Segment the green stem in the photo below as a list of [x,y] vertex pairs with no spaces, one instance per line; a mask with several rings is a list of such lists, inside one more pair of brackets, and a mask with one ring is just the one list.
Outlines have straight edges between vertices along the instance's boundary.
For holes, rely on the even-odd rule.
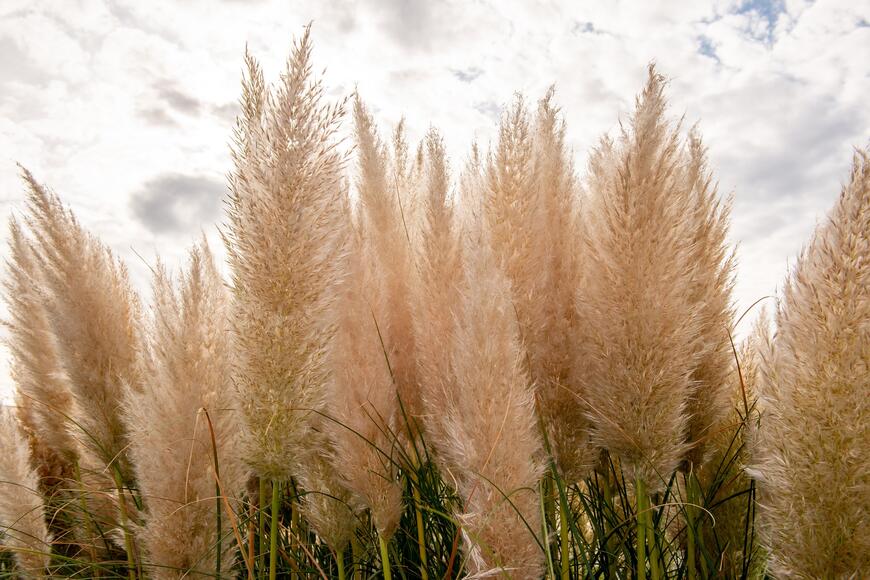
[[646,526],[648,531],[647,536],[647,540],[649,544],[649,557],[651,572],[651,580],[659,580],[662,578],[661,561],[661,557],[658,545],[652,510],[647,502],[648,509],[645,518]]
[[362,576],[361,567],[361,546],[356,534],[353,534],[351,539],[352,559],[352,567],[354,580],[361,580]]
[[278,537],[280,497],[280,483],[277,481],[272,481],[272,488],[271,520],[270,533],[269,570],[269,580],[276,580],[277,572],[277,564],[278,548],[277,541]]
[[420,491],[417,485],[417,479],[414,475],[412,483],[412,491],[415,504],[417,531],[417,536],[420,558],[420,572],[422,580],[428,580],[425,532],[422,509],[422,503]]
[[637,476],[635,490],[637,509],[637,580],[646,580],[646,520],[645,515],[648,510],[648,499],[645,482]]
[[545,477],[542,482],[542,491],[545,503],[545,516],[549,525],[555,525],[555,495],[557,491],[553,481],[550,477]]
[[612,493],[609,481],[609,474],[603,474],[601,478],[601,485],[602,501],[604,513],[603,522],[603,527],[604,539],[603,544],[607,565],[608,579],[616,579],[615,566],[611,566],[611,560],[615,558],[614,540],[611,536],[613,528],[611,516],[614,511],[612,504]]
[[687,530],[687,572],[689,580],[695,580],[697,568],[696,561],[696,527],[695,523],[696,519],[696,512],[695,503],[696,499],[694,486],[695,482],[694,478],[691,474],[687,476],[686,486],[687,490],[687,504],[686,508]]
[[128,569],[128,576],[130,580],[136,580],[136,567],[135,548],[132,535],[129,524],[129,516],[127,510],[124,488],[120,475],[117,469],[113,469],[113,475],[119,496],[119,504],[120,524],[124,534],[125,549],[127,553]]
[[566,502],[562,502],[559,512],[560,516],[560,529],[561,551],[561,576],[562,580],[569,580],[570,566],[569,558],[570,554],[569,535],[567,512],[567,507]]
[[[78,490],[79,492],[78,497],[86,528],[86,532],[88,539],[95,538],[97,526],[93,520],[93,517],[89,509],[84,484],[82,481],[79,463],[77,459],[73,462],[74,476],[75,480],[79,486]],[[97,557],[94,542],[88,541],[87,546],[91,559],[91,563],[97,564]],[[93,570],[94,578],[101,578],[101,573],[99,567],[94,566]],[[108,544],[106,548],[108,552]]]
[[[542,538],[550,538],[547,516],[547,498],[549,494],[546,476],[539,482],[540,490],[540,506],[542,521]],[[548,574],[547,578],[551,579],[555,578],[555,574],[550,547],[548,542],[545,550],[547,562],[547,568]]]
[[338,580],[345,580],[345,571],[344,554],[344,550],[342,549],[337,551],[335,557],[337,566],[338,576]]
[[382,535],[378,534],[382,566],[384,580],[391,580],[391,575],[389,558],[388,549],[387,543]]
[[263,478],[259,478],[259,493],[258,516],[258,566],[259,572],[258,576],[262,579],[265,568],[265,556],[266,552],[264,544],[265,538],[265,527],[267,487],[267,481]]
[[[290,508],[291,512],[290,525],[291,530],[297,535],[299,535],[299,530],[300,526],[299,519],[299,511],[295,503],[296,502],[290,502]],[[291,580],[297,580],[298,576],[295,568],[291,572]],[[291,533],[290,537],[291,545],[292,549],[292,540],[293,536]]]

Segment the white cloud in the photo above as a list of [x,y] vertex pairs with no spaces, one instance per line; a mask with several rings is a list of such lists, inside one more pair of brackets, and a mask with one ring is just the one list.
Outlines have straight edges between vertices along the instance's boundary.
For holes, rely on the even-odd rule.
[[493,117],[516,90],[536,99],[554,81],[581,171],[588,147],[628,112],[651,60],[672,80],[669,93],[674,113],[699,122],[723,190],[735,194],[733,239],[741,244],[738,298],[742,306],[774,291],[800,247],[835,198],[848,167],[850,146],[865,145],[870,129],[866,97],[870,88],[864,56],[870,47],[870,6],[845,0],[757,0],[573,2],[368,0],[248,2],[153,2],[82,0],[61,3],[8,1],[0,7],[0,203],[4,217],[20,207],[22,194],[14,161],[20,161],[61,194],[86,224],[129,261],[133,279],[145,288],[148,270],[135,253],[150,259],[158,251],[170,265],[176,263],[213,208],[194,195],[169,207],[176,228],[156,228],[143,217],[157,206],[141,203],[143,193],[168,176],[206,177],[212,188],[230,168],[228,149],[245,45],[260,59],[269,78],[279,75],[293,38],[309,20],[314,22],[315,59],[333,96],[346,95],[356,87],[386,126],[406,115],[411,139],[419,138],[432,123],[444,132],[456,167],[460,165],[473,138],[485,146],[494,135]]

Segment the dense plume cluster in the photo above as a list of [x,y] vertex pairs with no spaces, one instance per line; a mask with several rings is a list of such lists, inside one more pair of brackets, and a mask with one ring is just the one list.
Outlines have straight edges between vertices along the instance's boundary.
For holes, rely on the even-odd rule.
[[[67,575],[71,561],[153,578],[214,577],[246,571],[249,578],[289,574],[345,577],[345,564],[389,578],[395,565],[417,577],[535,578],[612,577],[618,571],[656,578],[722,574],[745,577],[766,572],[782,577],[859,577],[868,573],[868,375],[870,356],[870,186],[867,151],[857,152],[851,177],[827,222],[819,228],[784,289],[773,332],[764,316],[744,344],[734,345],[734,253],[728,242],[730,200],[720,198],[699,133],[667,117],[664,79],[653,67],[633,110],[614,138],[604,136],[591,153],[585,175],[577,175],[553,88],[532,109],[520,95],[506,107],[490,152],[474,147],[455,180],[442,136],[432,127],[414,152],[401,122],[386,140],[359,94],[330,105],[323,84],[312,75],[310,29],[305,29],[276,85],[268,85],[256,60],[247,54],[223,229],[230,274],[225,281],[205,241],[193,246],[186,268],[175,276],[157,263],[149,308],[142,308],[122,263],[25,169],[25,216],[10,221],[6,299],[17,412],[0,416],[0,542],[14,553],[18,574],[40,577],[53,565]],[[753,543],[756,482],[760,488],[764,550]],[[352,151],[340,141],[352,133]]]

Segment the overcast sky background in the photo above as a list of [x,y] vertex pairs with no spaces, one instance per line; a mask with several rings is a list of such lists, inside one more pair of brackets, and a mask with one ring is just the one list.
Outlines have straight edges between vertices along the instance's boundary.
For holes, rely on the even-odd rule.
[[[554,82],[568,125],[568,136],[582,175],[590,146],[629,112],[653,59],[670,82],[668,92],[672,113],[700,125],[722,193],[734,193],[732,240],[739,245],[738,306],[742,309],[778,288],[801,248],[836,197],[849,169],[852,147],[867,146],[870,135],[870,0],[705,1],[523,2],[512,0],[470,0],[447,2],[409,0],[205,1],[0,0],[0,219],[22,211],[23,192],[15,163],[20,162],[61,195],[82,221],[128,262],[135,285],[147,293],[149,263],[158,253],[174,266],[202,230],[214,239],[230,163],[228,145],[236,112],[244,47],[248,46],[273,81],[280,73],[294,37],[313,20],[314,58],[332,97],[347,95],[356,87],[387,132],[404,114],[412,140],[420,139],[431,123],[444,133],[454,169],[463,164],[472,139],[486,147],[494,137],[500,111],[518,90],[534,101]],[[11,388],[4,350],[0,354],[0,393]]]

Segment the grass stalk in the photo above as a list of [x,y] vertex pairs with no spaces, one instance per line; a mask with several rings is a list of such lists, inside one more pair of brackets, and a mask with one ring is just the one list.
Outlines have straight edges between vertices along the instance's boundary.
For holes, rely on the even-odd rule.
[[381,561],[384,580],[391,580],[391,574],[389,557],[388,550],[388,546],[382,534],[378,534],[379,545],[380,549]]
[[265,566],[265,557],[266,551],[263,543],[265,540],[265,527],[266,510],[265,510],[267,491],[267,483],[265,479],[259,477],[259,492],[258,515],[258,551],[259,549],[258,558],[259,577],[263,577]]
[[362,561],[361,552],[361,545],[356,535],[354,534],[351,539],[352,560],[353,580],[362,580],[361,561]]
[[127,509],[124,488],[120,475],[117,469],[113,467],[112,471],[118,493],[119,505],[120,524],[124,534],[125,549],[127,554],[128,570],[128,576],[130,580],[136,580],[136,560],[134,552],[135,548],[133,539],[129,524],[129,516]]
[[636,516],[637,522],[637,580],[646,580],[646,519],[645,515],[648,511],[648,499],[645,482],[639,477],[636,480],[635,492],[636,496],[637,512]]
[[[222,513],[221,504],[223,497],[220,480],[220,466],[217,445],[213,425],[207,410],[203,409],[205,414],[211,436],[211,440],[213,455],[213,460],[215,479],[216,521],[216,566],[215,571],[217,580],[221,579],[223,536],[222,531]],[[243,548],[240,544],[239,548]]]
[[253,503],[249,501],[248,508],[248,546],[247,544],[248,556],[247,560],[248,566],[248,580],[255,580],[255,572],[256,566],[255,561],[255,540],[256,532],[255,517]]
[[[78,459],[73,462],[73,471],[75,480],[79,489],[78,498],[86,528],[86,533],[88,537],[95,538],[96,531],[96,526],[88,507],[84,484],[83,485]],[[91,562],[96,563],[97,559],[96,550],[91,540],[86,545],[90,558]],[[95,578],[101,578],[101,572],[98,567],[94,567],[93,572]]]
[[[292,548],[293,537],[301,538],[301,534],[300,513],[295,501],[295,500],[290,503],[291,514],[290,521],[290,529],[292,533],[288,534],[288,539],[291,543]],[[291,572],[291,580],[297,580],[298,576],[295,568]],[[295,495],[295,487],[294,489],[294,497]]]
[[269,580],[276,580],[277,572],[278,548],[277,541],[278,537],[280,498],[280,483],[277,481],[272,481],[272,493],[271,514],[269,564]]
[[561,555],[561,580],[570,580],[570,563],[569,559],[570,555],[569,532],[569,528],[567,502],[562,501],[559,512],[560,518],[560,533]]
[[[550,487],[547,484],[547,478],[543,477],[539,485],[540,487],[540,504],[542,519],[541,523],[542,527],[542,538],[549,538],[549,528],[547,516],[547,505]],[[555,578],[555,574],[551,550],[548,542],[544,550],[546,555],[548,576],[546,578]],[[552,503],[552,498],[549,502]]]
[[696,556],[696,506],[697,496],[695,488],[696,480],[693,473],[686,477],[687,503],[686,507],[687,533],[687,553],[686,557],[687,567],[687,576],[689,580],[695,580],[697,571]]
[[650,573],[651,580],[661,580],[662,576],[662,560],[657,538],[655,522],[651,505],[649,501],[649,496],[647,496],[646,501],[647,508],[644,517],[647,531],[648,553],[648,557],[650,565]]
[[415,474],[412,483],[412,492],[415,504],[415,510],[417,530],[417,537],[420,559],[420,574],[422,580],[428,580],[426,544],[422,507],[422,501],[420,491],[417,482],[417,478]]
[[344,550],[342,549],[337,551],[335,557],[337,568],[338,580],[345,580],[345,573]]

